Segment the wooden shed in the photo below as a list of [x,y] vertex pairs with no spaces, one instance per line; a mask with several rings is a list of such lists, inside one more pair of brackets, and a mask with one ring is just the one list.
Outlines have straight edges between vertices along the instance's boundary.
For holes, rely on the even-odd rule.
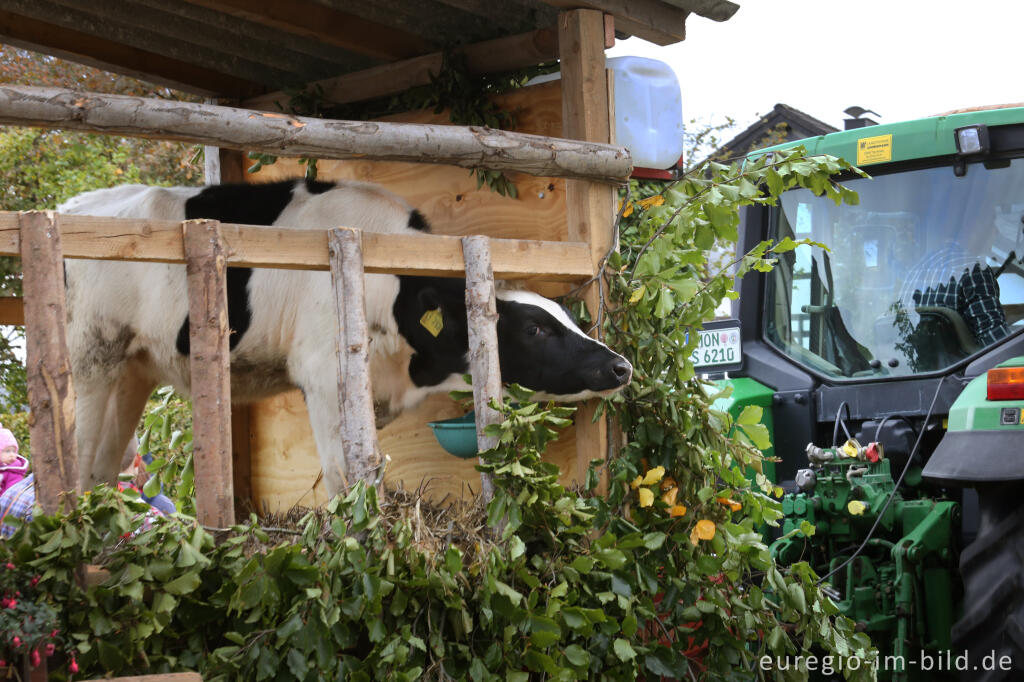
[[[440,68],[443,50],[459,45],[470,72],[500,72],[560,59],[561,79],[500,95],[500,107],[517,112],[517,132],[598,142],[614,142],[611,83],[604,66],[604,51],[618,37],[634,35],[662,45],[684,40],[686,20],[691,13],[718,21],[727,20],[738,7],[727,0],[515,0],[495,3],[478,0],[288,0],[0,0],[0,41],[163,84],[245,110],[278,111],[287,98],[283,91],[315,85],[329,103],[345,104],[394,94],[427,82]],[[529,287],[554,296],[589,278],[612,245],[614,184],[512,173],[519,194],[515,200],[480,188],[464,167],[385,161],[342,160],[319,163],[321,179],[355,178],[385,185],[418,207],[438,234],[565,242],[585,248],[586,268],[575,276],[554,266],[529,278]],[[251,497],[260,508],[276,509],[324,502],[316,454],[301,395],[293,391],[254,405],[234,407],[232,436],[236,495]],[[461,413],[447,396],[436,396],[385,427],[379,434],[381,449],[393,458],[385,480],[412,488],[424,486],[429,497],[462,496],[480,488],[473,461],[456,459],[440,450],[426,423]],[[567,483],[583,479],[589,459],[606,456],[608,435],[604,419],[592,420],[594,405],[583,404],[576,419],[549,451]],[[218,168],[210,167],[224,181],[267,181],[303,173],[298,161],[284,159],[254,175],[246,173],[244,151],[221,149]],[[390,121],[448,124],[446,112],[415,111],[389,117]],[[596,292],[586,293],[593,309]]]

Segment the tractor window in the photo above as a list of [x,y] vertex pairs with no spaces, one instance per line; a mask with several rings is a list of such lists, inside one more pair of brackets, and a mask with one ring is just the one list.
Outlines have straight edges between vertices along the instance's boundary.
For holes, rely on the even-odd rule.
[[830,251],[804,246],[782,256],[769,278],[765,332],[769,341],[800,363],[834,378],[904,376],[942,370],[997,342],[1024,325],[1024,158],[990,168],[974,163],[964,177],[957,177],[949,166],[896,173],[845,183],[859,193],[859,206],[839,206],[804,189],[787,192],[780,201],[773,237],[808,238],[829,245]]

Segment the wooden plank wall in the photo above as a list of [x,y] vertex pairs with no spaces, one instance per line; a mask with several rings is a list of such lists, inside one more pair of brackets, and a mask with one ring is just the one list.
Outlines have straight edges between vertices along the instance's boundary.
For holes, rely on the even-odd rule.
[[[518,199],[505,198],[485,188],[477,189],[475,178],[462,168],[391,162],[329,161],[318,164],[321,179],[351,179],[381,184],[407,199],[425,215],[435,233],[450,235],[485,234],[492,237],[567,241],[565,180],[512,174],[520,193]],[[326,502],[316,450],[301,394],[297,391],[268,399],[249,408],[252,462],[251,479],[253,498],[259,510],[282,510],[295,504],[312,505]],[[428,499],[460,498],[479,491],[481,478],[474,468],[477,459],[461,460],[442,451],[426,422],[460,416],[464,412],[445,395],[437,395],[404,414],[379,432],[380,449],[393,458],[384,481],[410,489],[425,488]],[[562,136],[562,102],[560,82],[552,81],[499,97],[499,106],[516,111],[518,132]],[[570,427],[549,447],[548,456],[563,471],[563,483],[570,484],[580,476],[576,461],[575,427]],[[246,179],[255,183],[300,176],[304,169],[296,160],[282,159]],[[390,119],[418,123],[448,123],[446,113],[419,112]],[[566,284],[532,282],[531,287],[551,296],[565,291]]]

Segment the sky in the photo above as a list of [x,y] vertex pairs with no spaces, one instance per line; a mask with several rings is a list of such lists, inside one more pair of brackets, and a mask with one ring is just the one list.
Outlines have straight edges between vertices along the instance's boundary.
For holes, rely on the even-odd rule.
[[1024,102],[1024,79],[1020,74],[1021,31],[1024,26],[1024,0],[884,0],[735,0],[741,7],[731,19],[717,23],[692,14],[686,21],[687,40],[664,48],[636,38],[620,41],[606,53],[608,57],[631,55],[648,57],[668,63],[680,79],[684,121],[722,122],[729,115],[737,124],[724,138],[739,133],[778,103],[785,103],[842,130],[845,109],[853,104],[877,112],[880,124],[912,119],[970,106]]

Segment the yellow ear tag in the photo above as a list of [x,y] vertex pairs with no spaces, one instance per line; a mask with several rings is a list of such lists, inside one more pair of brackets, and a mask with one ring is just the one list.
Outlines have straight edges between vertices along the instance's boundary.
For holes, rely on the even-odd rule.
[[426,311],[420,318],[420,324],[435,337],[439,335],[443,328],[443,316],[440,308]]

